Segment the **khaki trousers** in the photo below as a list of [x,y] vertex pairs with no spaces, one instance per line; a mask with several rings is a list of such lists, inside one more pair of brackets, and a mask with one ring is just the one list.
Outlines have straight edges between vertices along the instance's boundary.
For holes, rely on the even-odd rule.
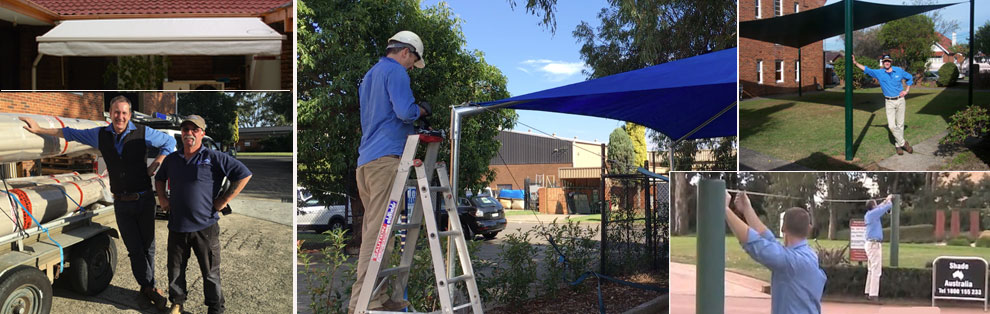
[[[384,217],[390,189],[394,181],[399,164],[399,158],[394,156],[384,156],[358,167],[356,174],[358,188],[364,208],[361,243],[356,275],[356,280],[353,285],[348,311],[354,313],[368,267]],[[389,299],[383,287],[378,294],[371,297],[369,309],[379,307]],[[382,262],[382,267],[388,267],[388,261],[394,244],[390,242],[384,251],[384,256]]]
[[878,296],[882,266],[882,249],[881,242],[867,241],[865,249],[868,261],[868,274],[866,284],[864,289],[864,293],[872,297]]
[[895,140],[895,147],[900,147],[904,146],[905,142],[903,134],[904,132],[904,123],[906,104],[905,97],[901,97],[895,100],[885,99],[885,109],[887,118],[888,126]]

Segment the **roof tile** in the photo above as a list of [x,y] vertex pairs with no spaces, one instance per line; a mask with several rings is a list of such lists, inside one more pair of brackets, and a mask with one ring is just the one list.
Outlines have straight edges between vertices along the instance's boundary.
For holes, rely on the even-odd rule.
[[104,14],[259,14],[267,12],[286,4],[290,4],[292,0],[30,0],[37,4],[60,15],[67,16],[99,15]]

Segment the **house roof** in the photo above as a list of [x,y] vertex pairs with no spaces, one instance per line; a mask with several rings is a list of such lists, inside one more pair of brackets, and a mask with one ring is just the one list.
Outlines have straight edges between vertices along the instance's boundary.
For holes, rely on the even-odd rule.
[[292,0],[28,0],[61,16],[114,15],[145,15],[178,14],[256,15],[268,12],[285,5],[292,5]]
[[835,59],[843,56],[843,53],[839,51],[825,51],[824,54],[825,60],[828,62],[833,62]]

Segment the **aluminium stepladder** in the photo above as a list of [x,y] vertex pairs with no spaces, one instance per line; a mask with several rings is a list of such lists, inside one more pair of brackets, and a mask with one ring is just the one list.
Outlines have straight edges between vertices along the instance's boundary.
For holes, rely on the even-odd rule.
[[[437,313],[452,314],[458,310],[470,307],[475,314],[483,314],[480,296],[457,209],[454,194],[450,189],[446,165],[435,161],[443,138],[439,136],[426,134],[408,135],[389,195],[384,216],[366,272],[355,313],[399,313],[401,312],[369,311],[368,308],[371,297],[384,288],[388,278],[393,275],[393,293],[402,293],[407,284],[421,225],[425,223],[427,240],[429,244],[441,308]],[[386,254],[390,254],[390,242],[394,241],[394,230],[406,230],[406,239],[398,266],[382,270],[382,260]],[[454,244],[447,250],[456,250],[462,275],[450,277],[445,266],[440,239],[446,236]],[[405,225],[397,221],[400,204],[408,185],[416,186],[415,206]],[[447,213],[450,230],[441,232],[438,228],[434,210],[433,194],[440,191],[444,199],[443,206]],[[452,296],[456,283],[464,282],[468,293],[469,303],[454,305]],[[425,160],[416,159],[415,154],[420,142],[427,143]],[[435,171],[440,186],[430,186]],[[410,180],[410,168],[415,169],[415,179]]]

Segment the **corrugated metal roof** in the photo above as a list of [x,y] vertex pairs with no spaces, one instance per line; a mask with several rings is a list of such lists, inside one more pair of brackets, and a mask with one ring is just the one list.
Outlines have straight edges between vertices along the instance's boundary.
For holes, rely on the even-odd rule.
[[561,179],[574,179],[597,178],[601,178],[601,168],[590,168],[586,167],[584,168],[558,168],[558,177]]
[[522,133],[501,131],[495,138],[501,143],[498,155],[494,156],[490,163],[491,165],[514,164],[572,164],[572,142],[553,138]]

